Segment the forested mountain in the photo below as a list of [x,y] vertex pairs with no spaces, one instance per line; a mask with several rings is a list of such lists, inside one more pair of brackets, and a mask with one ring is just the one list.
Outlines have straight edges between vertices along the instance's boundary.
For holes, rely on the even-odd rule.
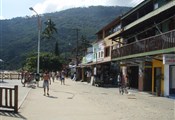
[[[50,13],[45,14],[41,15],[42,23],[42,29],[44,29],[44,22],[50,17],[56,25],[58,32],[54,35],[54,39],[46,40],[41,40],[41,52],[47,51],[48,52],[54,51],[56,41],[58,42],[60,51],[64,54],[66,52],[71,52],[76,46],[77,35],[75,29],[79,28],[79,41],[82,35],[85,36],[86,40],[91,41],[96,40],[96,32],[110,22],[119,15],[123,14],[132,8],[126,7],[121,7],[117,6],[113,7],[97,6],[92,6],[87,8],[74,8],[58,12]],[[37,16],[33,16],[31,17],[21,17],[15,18],[8,20],[0,20],[0,59],[3,59],[4,63],[4,69],[19,69],[26,58],[28,54],[32,52],[37,53],[38,31],[37,20]]]

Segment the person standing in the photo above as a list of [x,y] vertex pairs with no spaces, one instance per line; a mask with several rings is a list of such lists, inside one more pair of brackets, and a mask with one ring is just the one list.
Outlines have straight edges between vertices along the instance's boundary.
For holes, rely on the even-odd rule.
[[30,77],[30,73],[27,71],[26,70],[24,77],[24,84],[23,84],[25,88],[25,84],[29,83]]
[[88,70],[86,73],[87,78],[87,82],[90,83],[91,77],[91,72]]
[[45,97],[46,93],[46,87],[47,89],[47,94],[49,97],[49,83],[50,77],[48,72],[46,71],[43,76],[43,80],[44,94]]
[[73,81],[76,81],[76,72],[75,70],[73,77]]
[[53,71],[51,73],[53,83],[55,79],[55,72]]
[[59,80],[60,78],[60,72],[58,70],[56,73],[56,79]]
[[97,76],[97,69],[95,65],[93,72],[93,77],[94,77],[93,79],[93,83],[91,84],[95,85],[96,84]]
[[121,74],[119,73],[117,77],[118,86],[120,86],[122,83]]

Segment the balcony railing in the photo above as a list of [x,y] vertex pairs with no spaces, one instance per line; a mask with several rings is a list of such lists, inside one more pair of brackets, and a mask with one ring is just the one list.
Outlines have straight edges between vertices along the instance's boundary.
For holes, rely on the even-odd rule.
[[141,40],[128,44],[116,49],[112,50],[112,56],[110,57],[115,58],[122,57],[126,56],[131,55],[142,53],[154,51],[159,50],[168,49],[166,48],[171,48],[175,47],[175,30],[172,31],[164,33],[151,37]]

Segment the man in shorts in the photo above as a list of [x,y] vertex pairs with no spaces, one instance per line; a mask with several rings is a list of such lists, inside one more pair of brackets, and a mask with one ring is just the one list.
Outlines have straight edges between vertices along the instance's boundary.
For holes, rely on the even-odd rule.
[[43,80],[44,94],[45,97],[46,93],[46,87],[47,89],[47,94],[49,97],[49,83],[50,77],[48,72],[46,71],[43,76]]

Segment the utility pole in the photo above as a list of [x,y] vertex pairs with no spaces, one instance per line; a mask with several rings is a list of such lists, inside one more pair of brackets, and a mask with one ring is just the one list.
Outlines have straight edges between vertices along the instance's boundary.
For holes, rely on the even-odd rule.
[[78,66],[78,44],[79,32],[80,29],[77,28],[72,30],[76,30],[76,66]]
[[72,29],[76,31],[76,81],[79,77],[78,70],[77,65],[78,67],[78,40],[79,36],[78,38],[79,34],[79,30],[81,29],[75,28],[77,29]]

